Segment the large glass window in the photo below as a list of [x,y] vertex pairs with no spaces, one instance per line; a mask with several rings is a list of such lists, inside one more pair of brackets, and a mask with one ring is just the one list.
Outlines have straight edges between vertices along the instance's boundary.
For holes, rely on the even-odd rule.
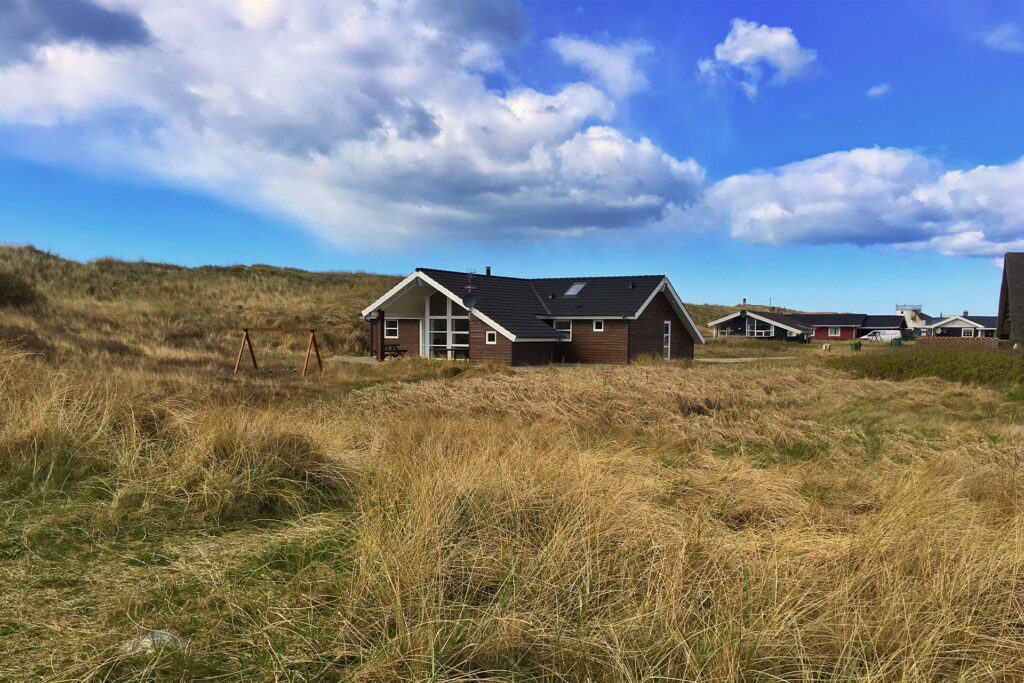
[[746,336],[751,337],[770,337],[774,336],[774,325],[758,319],[748,316],[746,319]]
[[458,359],[468,359],[469,335],[469,325],[468,310],[453,302],[438,291],[428,298],[427,307],[428,329],[428,356],[435,358]]

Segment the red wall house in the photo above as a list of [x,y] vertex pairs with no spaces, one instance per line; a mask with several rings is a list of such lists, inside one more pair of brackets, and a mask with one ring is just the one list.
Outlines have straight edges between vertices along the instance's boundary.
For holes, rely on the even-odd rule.
[[823,326],[821,327],[816,327],[813,336],[814,339],[821,340],[851,340],[857,338],[857,328],[850,326],[839,326],[840,336],[829,336],[829,327]]

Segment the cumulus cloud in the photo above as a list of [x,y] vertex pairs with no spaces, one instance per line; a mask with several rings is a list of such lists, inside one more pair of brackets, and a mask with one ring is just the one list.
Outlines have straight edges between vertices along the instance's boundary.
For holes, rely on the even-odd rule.
[[987,46],[996,50],[1019,52],[1024,51],[1024,32],[1018,24],[1011,22],[1006,22],[981,36],[982,42]]
[[869,88],[866,92],[866,95],[869,97],[875,98],[883,96],[890,91],[890,85],[887,83],[883,83]]
[[1024,246],[1024,159],[1003,166],[982,166],[965,170],[948,170],[939,162],[908,149],[878,148],[836,152],[768,170],[728,177],[709,189],[706,204],[724,220],[732,236],[751,243],[777,245],[843,243],[862,245],[885,245],[904,250],[929,250],[953,256],[993,256]]
[[609,93],[618,98],[624,97],[646,88],[648,83],[644,74],[636,65],[636,60],[640,57],[648,54],[653,50],[649,44],[641,41],[631,41],[616,45],[605,45],[579,38],[560,35],[549,42],[565,62],[577,65],[600,84]]
[[106,0],[94,9],[129,18],[146,29],[146,39],[111,44],[58,33],[46,34],[20,60],[0,67],[0,120],[23,141],[35,136],[50,143],[50,155],[69,148],[78,162],[143,173],[196,188],[244,205],[292,217],[334,244],[393,245],[396,237],[488,236],[642,226],[699,200],[705,173],[695,161],[672,158],[647,139],[630,139],[614,128],[615,96],[638,86],[635,73],[589,63],[605,91],[587,83],[570,83],[547,93],[528,88],[493,90],[487,74],[505,75],[504,53],[523,41],[529,30],[520,4],[498,0],[474,2],[471,9],[445,2],[237,2],[169,3],[156,0]]
[[698,62],[698,72],[708,81],[736,80],[751,99],[755,98],[767,71],[771,73],[771,83],[781,84],[793,78],[807,75],[816,57],[816,50],[801,47],[791,28],[787,27],[771,27],[735,17],[731,24],[731,29],[725,39],[714,48],[715,59],[703,59]]

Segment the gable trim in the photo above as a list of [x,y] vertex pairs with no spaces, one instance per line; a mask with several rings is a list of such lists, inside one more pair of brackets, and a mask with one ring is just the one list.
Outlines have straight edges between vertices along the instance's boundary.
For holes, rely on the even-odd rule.
[[661,281],[654,289],[651,294],[632,317],[634,319],[638,319],[653,300],[659,293],[665,292],[670,304],[689,331],[695,343],[704,344],[706,340],[690,316],[685,306],[674,289],[667,277],[663,277]]
[[954,315],[950,316],[946,316],[937,322],[927,326],[932,329],[942,327],[946,324],[954,321],[955,320],[959,320],[977,329],[996,329],[986,327],[983,325],[970,320],[959,315]]
[[[755,319],[780,328],[799,334],[811,334],[811,332],[805,329],[802,330],[778,321],[769,319],[747,309],[746,315]],[[716,327],[720,324],[738,316],[744,311],[738,311],[706,324],[710,327]],[[831,325],[833,326],[821,326],[824,327],[843,327],[841,326]]]

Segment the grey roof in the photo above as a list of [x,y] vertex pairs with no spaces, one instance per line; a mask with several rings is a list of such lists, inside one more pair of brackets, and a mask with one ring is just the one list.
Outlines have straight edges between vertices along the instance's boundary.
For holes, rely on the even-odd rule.
[[747,311],[778,324],[791,327],[806,333],[813,333],[814,328],[795,319],[793,315],[773,313],[765,313],[753,311]]
[[1024,341],[1024,252],[1006,253],[1004,260],[1004,268],[999,301],[997,336],[1004,336],[1015,341]]
[[877,330],[891,329],[892,330],[901,329],[906,327],[906,319],[901,315],[866,315],[861,325],[862,328]]
[[815,313],[813,314],[790,314],[791,317],[805,324],[817,327],[834,326],[846,326],[861,327],[868,316],[864,314],[840,313]]
[[984,328],[995,329],[997,325],[997,316],[975,316],[963,316],[968,320],[984,327]]
[[[593,316],[622,317],[634,315],[666,277],[653,275],[637,276],[554,278],[530,279],[476,274],[427,268],[417,268],[423,273],[457,295],[462,296],[471,280],[476,301],[475,308],[518,337],[542,339],[556,339],[560,337],[551,326],[538,318],[566,316]],[[571,286],[583,282],[587,284],[574,296],[564,296]]]

